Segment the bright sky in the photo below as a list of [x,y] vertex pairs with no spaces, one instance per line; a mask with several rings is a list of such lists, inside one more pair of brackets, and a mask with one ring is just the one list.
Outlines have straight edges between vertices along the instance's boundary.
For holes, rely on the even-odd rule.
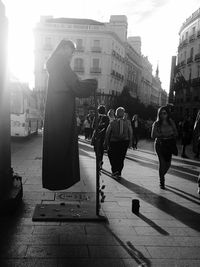
[[33,86],[34,77],[33,72],[34,66],[33,27],[39,21],[40,15],[52,15],[56,17],[87,18],[97,20],[103,22],[108,22],[111,15],[126,15],[128,19],[128,36],[141,36],[142,40],[142,53],[148,57],[153,66],[154,74],[158,62],[160,73],[160,78],[162,83],[162,87],[168,92],[169,88],[171,61],[171,57],[177,54],[177,49],[179,37],[178,32],[183,22],[195,11],[200,7],[199,0],[108,0],[78,0],[74,1],[58,0],[2,0],[6,8],[6,13],[9,20],[9,63],[10,69],[15,76],[20,80],[28,82]]

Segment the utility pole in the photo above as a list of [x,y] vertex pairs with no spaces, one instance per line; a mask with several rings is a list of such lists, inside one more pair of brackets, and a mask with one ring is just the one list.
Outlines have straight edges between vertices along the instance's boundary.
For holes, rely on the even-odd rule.
[[0,1],[0,199],[4,198],[5,196],[10,190],[12,186],[11,164],[10,141],[10,114],[9,110],[10,106],[9,101],[9,93],[7,87],[7,43],[8,27],[8,23],[7,19],[5,15],[5,9],[4,5],[1,0]]
[[5,15],[5,7],[1,0],[0,1],[0,210],[1,214],[8,213],[14,209],[22,197],[22,188],[21,177],[14,175],[11,166],[11,160],[10,137],[10,102],[8,86],[7,71],[7,47],[8,27],[8,23],[7,19]]

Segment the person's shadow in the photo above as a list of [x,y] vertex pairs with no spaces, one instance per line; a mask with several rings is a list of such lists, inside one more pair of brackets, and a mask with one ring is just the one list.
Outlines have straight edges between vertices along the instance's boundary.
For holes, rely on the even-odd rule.
[[151,191],[141,186],[126,180],[127,179],[121,178],[119,182],[119,183],[127,188],[132,191],[139,194],[140,199],[141,199],[156,207],[166,213],[167,213],[172,216],[179,221],[191,228],[197,231],[200,231],[200,213],[198,213],[180,205],[162,196],[158,195]]

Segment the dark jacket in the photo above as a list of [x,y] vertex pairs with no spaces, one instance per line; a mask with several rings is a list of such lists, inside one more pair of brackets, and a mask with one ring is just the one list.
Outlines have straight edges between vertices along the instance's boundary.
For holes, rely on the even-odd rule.
[[57,55],[50,58],[47,63],[47,69],[49,74],[47,95],[45,109],[44,133],[43,142],[42,182],[43,187],[52,190],[62,190],[70,187],[80,181],[79,159],[78,150],[78,141],[76,120],[75,107],[75,97],[86,97],[90,96],[97,86],[96,80],[90,80],[80,81],[77,76],[72,70],[68,62],[65,62],[61,56]]

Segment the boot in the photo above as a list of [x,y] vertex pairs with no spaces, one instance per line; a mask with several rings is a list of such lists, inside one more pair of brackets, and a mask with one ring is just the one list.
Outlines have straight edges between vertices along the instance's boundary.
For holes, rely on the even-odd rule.
[[160,187],[161,189],[165,189],[165,178],[163,177],[161,178],[160,179]]

